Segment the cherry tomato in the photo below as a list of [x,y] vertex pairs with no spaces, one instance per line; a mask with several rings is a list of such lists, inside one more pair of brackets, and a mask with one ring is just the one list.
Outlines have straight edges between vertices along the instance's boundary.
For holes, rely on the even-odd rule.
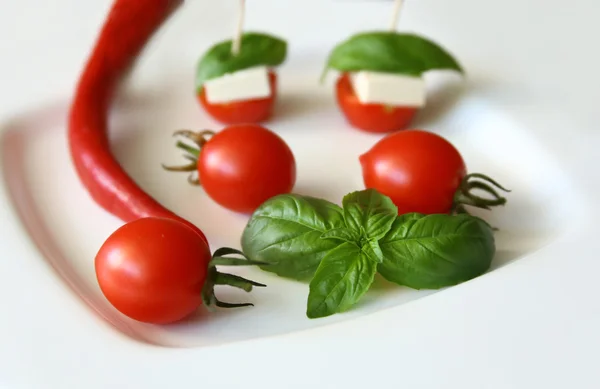
[[361,103],[355,93],[349,78],[348,74],[343,74],[337,81],[336,89],[337,101],[340,108],[345,115],[350,124],[357,128],[368,132],[381,133],[396,131],[406,129],[410,124],[419,109],[412,107],[394,107],[381,104],[365,104]]
[[215,201],[224,207],[237,212],[246,213],[251,213],[264,202],[274,196],[290,192],[293,188],[296,178],[296,165],[294,155],[286,143],[275,133],[259,125],[249,124],[231,126],[215,134],[201,149],[197,165],[200,182],[207,194]]
[[171,219],[157,218],[142,218],[124,225],[115,231],[102,245],[95,258],[95,267],[98,283],[104,295],[115,308],[125,315],[138,321],[159,324],[174,322],[192,314],[202,303],[201,292],[206,279],[211,254],[208,245],[202,237],[185,224]]
[[454,196],[466,174],[466,167],[462,157],[455,147],[441,136],[422,130],[407,130],[394,133],[387,136],[374,145],[368,152],[360,156],[364,181],[366,188],[373,188],[386,195],[398,206],[399,214],[414,212],[429,214],[450,212],[453,206]]
[[259,123],[265,121],[271,117],[277,93],[277,75],[271,71],[269,75],[271,90],[271,95],[267,98],[230,102],[232,103],[212,104],[207,101],[205,89],[203,87],[198,97],[201,104],[210,115],[217,120],[225,124]]

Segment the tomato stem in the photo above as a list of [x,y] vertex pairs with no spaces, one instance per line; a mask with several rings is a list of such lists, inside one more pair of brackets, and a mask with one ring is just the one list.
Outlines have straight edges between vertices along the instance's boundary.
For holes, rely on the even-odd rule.
[[176,144],[176,148],[177,147],[188,153],[188,154],[183,156],[187,159],[196,160],[196,162],[199,156],[200,150],[196,148],[186,144],[182,141],[178,141]]
[[236,258],[220,256],[214,256],[210,262],[212,266],[222,265],[220,266],[240,266],[257,265],[259,266],[264,265],[268,265],[268,263],[260,261],[255,261],[243,258]]
[[[219,301],[215,295],[214,290],[214,285],[227,285],[241,289],[247,292],[252,291],[253,287],[267,287],[264,284],[235,275],[226,273],[219,272],[216,268],[217,265],[228,266],[241,266],[264,265],[264,262],[249,260],[241,251],[230,248],[221,248],[215,251],[209,265],[207,277],[202,292],[202,301],[209,310],[214,306],[222,308],[231,308],[249,306],[254,306],[250,303],[246,303],[236,304]],[[240,257],[232,257],[228,255],[236,255]]]
[[216,134],[211,130],[203,130],[199,132],[195,132],[190,130],[182,129],[183,130],[178,130],[173,133],[174,136],[181,136],[194,142],[197,147],[194,147],[181,141],[177,141],[176,147],[184,151],[186,153],[182,156],[190,162],[188,165],[174,166],[169,166],[162,164],[164,170],[178,172],[186,172],[191,173],[188,177],[188,182],[193,185],[200,185],[199,177],[195,176],[194,174],[197,170],[197,165],[200,152],[201,149],[208,141],[207,137],[211,137]]
[[329,69],[327,65],[322,71],[320,76],[319,79],[319,83],[322,85],[325,81],[329,71]]
[[198,145],[200,149],[208,140],[205,138],[208,136],[214,136],[215,132],[211,130],[204,130],[197,132],[190,130],[184,129],[174,131],[173,136],[183,136],[183,137],[191,140]]
[[249,293],[254,287],[252,286],[265,287],[266,285],[250,280],[244,278],[236,275],[224,273],[217,272],[215,280],[215,285],[227,285],[239,288]]
[[254,306],[254,304],[250,303],[229,303],[223,302],[215,298],[215,304],[217,307],[224,308],[233,308],[250,306]]
[[[471,206],[483,209],[491,209],[491,207],[505,205],[507,201],[505,197],[501,196],[496,189],[506,192],[511,192],[491,178],[481,173],[471,173],[464,177],[454,197],[452,212],[457,214],[468,213],[466,206]],[[490,198],[482,197],[474,194],[472,190],[480,190],[492,197]]]

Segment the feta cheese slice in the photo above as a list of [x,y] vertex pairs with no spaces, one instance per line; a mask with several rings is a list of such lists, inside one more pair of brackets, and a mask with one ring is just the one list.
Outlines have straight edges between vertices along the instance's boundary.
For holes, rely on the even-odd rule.
[[258,66],[227,74],[218,78],[212,79],[205,82],[203,86],[205,89],[207,101],[210,103],[217,104],[256,99],[266,98],[271,95],[271,91],[269,79],[269,69],[265,66]]
[[366,71],[360,71],[350,75],[350,77],[353,88],[360,102],[364,104],[382,104],[394,106],[421,107],[425,105],[426,95],[426,89],[424,80],[420,77],[417,77],[386,73]]

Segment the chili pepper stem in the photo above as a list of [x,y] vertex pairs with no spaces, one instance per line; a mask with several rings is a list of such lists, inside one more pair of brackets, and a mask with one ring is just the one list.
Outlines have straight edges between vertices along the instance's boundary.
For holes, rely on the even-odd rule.
[[[223,248],[215,251],[209,265],[206,280],[202,290],[202,300],[205,306],[211,311],[213,307],[230,308],[253,306],[253,303],[229,303],[218,300],[214,292],[215,285],[227,285],[241,289],[247,292],[251,292],[254,287],[266,287],[266,285],[255,281],[246,279],[240,276],[219,272],[216,267],[217,265],[230,266],[248,266],[266,264],[259,261],[253,261],[249,259],[241,252],[237,250],[227,248]],[[228,254],[235,254],[241,257],[235,257],[225,256]],[[226,253],[223,255],[218,255],[222,252]]]
[[[452,212],[456,214],[467,213],[466,205],[489,210],[491,207],[505,205],[507,201],[506,197],[501,196],[496,189],[506,192],[511,192],[489,177],[479,173],[471,173],[464,177],[454,197]],[[471,191],[475,189],[481,190],[491,196],[491,198],[486,198],[476,195]]]

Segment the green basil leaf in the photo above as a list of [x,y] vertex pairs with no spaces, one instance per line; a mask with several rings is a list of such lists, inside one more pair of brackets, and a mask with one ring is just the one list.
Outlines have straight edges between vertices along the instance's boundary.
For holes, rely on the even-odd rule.
[[196,87],[199,92],[204,84],[207,80],[220,77],[226,74],[256,66],[278,66],[285,60],[287,53],[287,43],[282,39],[262,33],[249,32],[243,34],[239,53],[236,55],[232,55],[232,41],[229,40],[218,43],[210,48],[207,52],[200,60],[197,67],[196,78]]
[[448,52],[435,43],[423,37],[412,34],[392,32],[369,32],[357,34],[336,46],[330,54],[326,68],[332,68],[342,72],[363,71],[374,71],[419,76],[429,70],[453,70],[463,73],[461,66]]
[[347,310],[364,295],[372,283],[377,270],[376,264],[365,255],[357,245],[350,243],[344,243],[328,253],[322,260],[310,284],[310,289],[307,306],[307,317],[312,318],[324,317]]
[[321,239],[335,239],[351,243],[356,243],[360,240],[361,236],[357,232],[346,227],[337,228],[329,230],[322,234]]
[[371,239],[366,242],[361,248],[364,253],[372,260],[380,264],[383,260],[383,253],[381,249],[377,240]]
[[467,214],[453,216],[438,214],[431,215],[407,214],[397,218],[389,232],[379,243],[384,259],[378,267],[379,273],[389,281],[417,289],[436,289],[457,284],[479,276],[488,270],[495,253],[495,244],[492,228],[483,220]]
[[365,234],[368,239],[380,239],[388,232],[398,213],[397,208],[389,197],[383,195],[373,189],[369,189],[361,191],[354,192],[345,196],[343,200],[344,217],[347,227],[361,234]]
[[339,206],[324,200],[310,197],[291,194],[287,194],[274,197],[265,202],[255,211],[244,230],[241,241],[242,249],[248,258],[252,260],[270,263],[260,268],[276,273],[281,276],[297,279],[305,279],[313,275],[323,257],[331,250],[338,246],[341,242],[337,240],[320,238],[326,231],[344,227],[343,212]]

